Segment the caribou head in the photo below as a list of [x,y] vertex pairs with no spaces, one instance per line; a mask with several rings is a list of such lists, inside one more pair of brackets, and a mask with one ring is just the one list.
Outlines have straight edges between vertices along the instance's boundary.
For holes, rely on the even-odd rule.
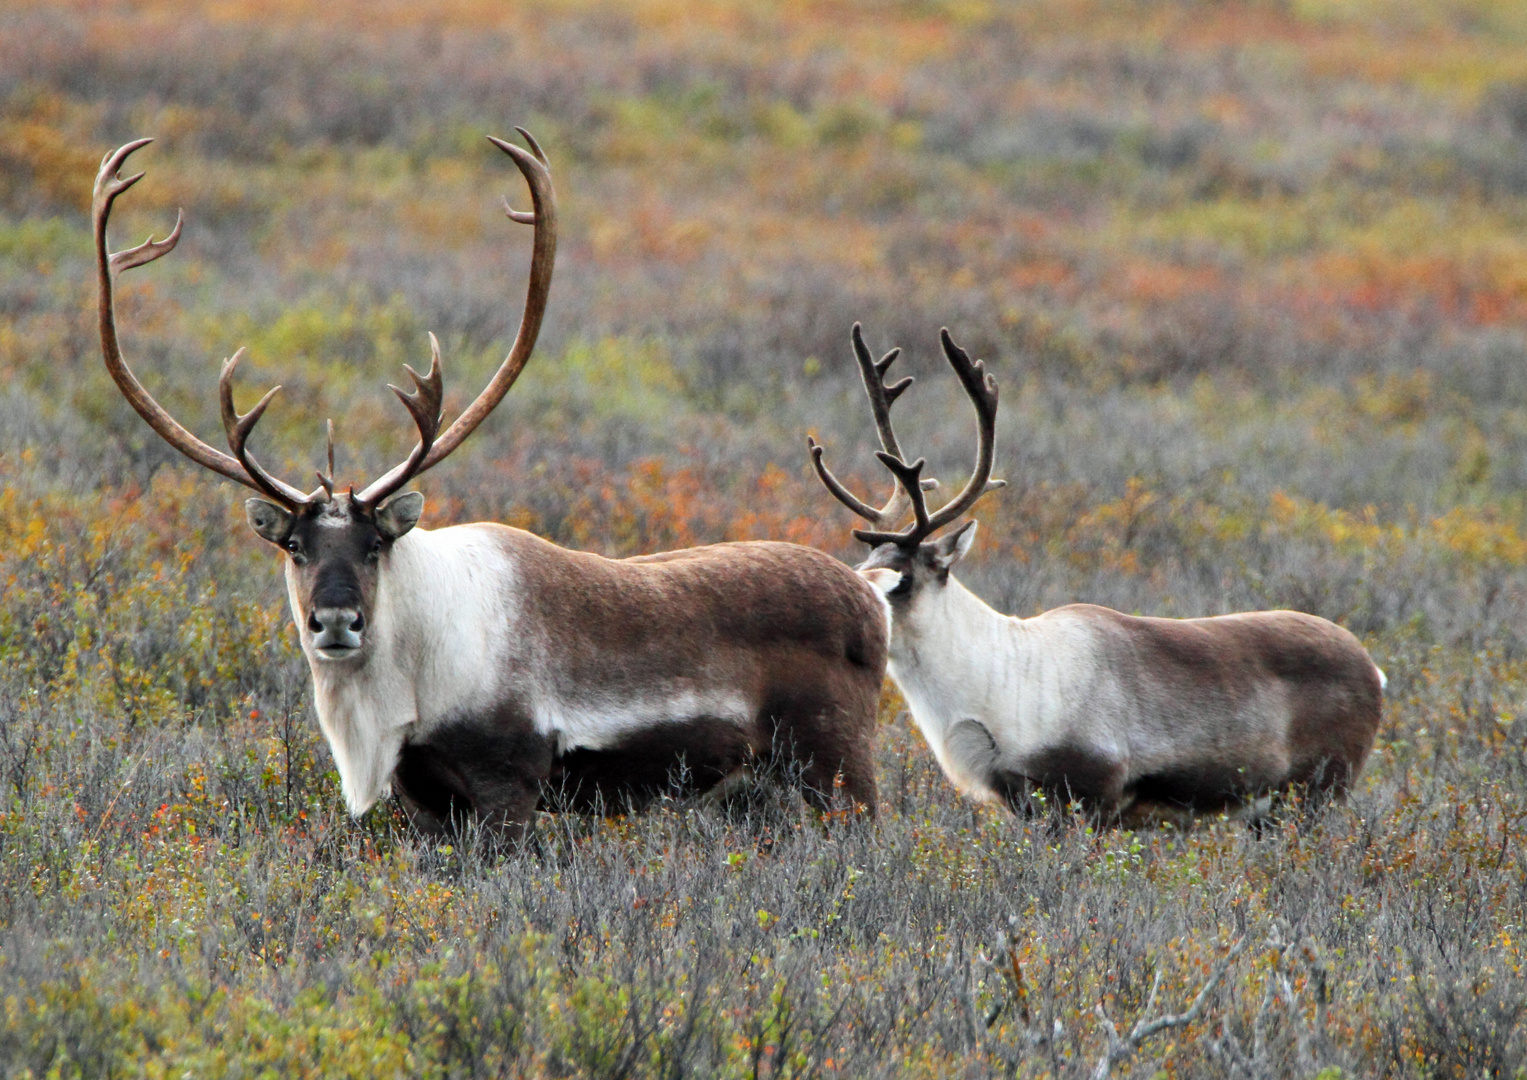
[[108,254],[107,224],[114,201],[145,174],[119,175],[127,157],[153,140],[133,140],[105,157],[95,180],[92,210],[99,282],[99,327],[105,363],[117,386],[136,410],[169,444],[195,462],[264,496],[246,501],[246,518],[257,535],[285,552],[287,581],[294,617],[309,658],[326,663],[358,661],[365,656],[382,573],[394,542],[414,528],[423,510],[424,497],[416,492],[397,493],[415,477],[442,461],[480,424],[510,389],[531,355],[546,308],[556,247],[556,201],[544,152],[527,132],[517,128],[530,150],[492,137],[488,140],[513,159],[529,184],[534,209],[526,213],[504,207],[511,220],[536,227],[526,304],[517,337],[506,359],[477,399],[444,431],[440,430],[443,389],[439,343],[430,333],[431,363],[425,376],[406,366],[413,391],[390,386],[415,422],[419,439],[405,460],[359,491],[337,492],[334,479],[333,424],[328,425],[328,470],[317,474],[318,487],[306,492],[270,474],[249,451],[248,438],[281,386],[274,387],[242,415],[234,407],[232,381],[244,350],[224,362],[219,380],[221,414],[230,454],[212,447],[188,431],[151,397],[124,361],[116,330],[113,295],[113,274],[154,261],[175,248],[185,219],[180,214],[167,238]]
[[[887,503],[879,510],[850,493],[823,463],[824,448],[808,437],[808,445],[819,479],[838,500],[875,527],[854,529],[852,534],[873,549],[857,570],[891,602],[893,613],[912,609],[926,591],[946,588],[951,568],[968,552],[976,534],[975,520],[935,540],[936,534],[968,512],[985,493],[1005,486],[1005,481],[990,479],[994,458],[994,437],[998,387],[981,360],[974,361],[954,341],[946,328],[939,333],[944,354],[975,407],[978,421],[978,446],[974,471],[961,491],[936,511],[929,512],[925,493],[938,487],[937,480],[921,478],[925,458],[907,463],[889,418],[892,404],[915,380],[909,376],[889,385],[883,378],[901,352],[893,348],[877,361],[865,345],[860,324],[853,325],[852,341],[882,447],[875,455],[893,475],[896,485]],[[888,531],[910,513],[913,519],[898,531]]]
[[258,498],[246,502],[246,517],[256,533],[287,553],[287,576],[294,616],[311,654],[326,663],[360,660],[365,654],[369,626],[376,603],[382,562],[389,557],[392,544],[415,526],[423,509],[425,498],[418,492],[405,492],[379,506],[366,503],[358,495],[341,493],[304,507],[291,508]]

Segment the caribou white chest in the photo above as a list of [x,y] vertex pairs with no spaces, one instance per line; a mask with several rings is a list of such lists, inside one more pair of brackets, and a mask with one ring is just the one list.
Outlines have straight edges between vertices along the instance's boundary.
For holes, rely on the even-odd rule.
[[[1125,753],[1127,697],[1100,659],[1097,635],[1085,622],[1058,611],[1028,620],[998,614],[951,577],[942,587],[931,588],[893,618],[889,670],[941,766],[963,791],[982,795],[993,750],[996,762],[1015,762],[1047,747],[1064,744],[1111,756]],[[951,741],[951,731],[968,720],[984,727],[992,745],[986,758],[969,756],[964,740]]]
[[[443,724],[459,721],[493,724],[526,721],[561,753],[575,749],[605,750],[655,726],[702,716],[747,725],[757,710],[756,693],[722,671],[692,670],[662,680],[647,672],[637,681],[617,661],[571,682],[558,659],[586,628],[555,620],[530,601],[538,583],[504,542],[501,527],[468,525],[432,531],[417,528],[397,540],[382,564],[366,654],[355,661],[332,662],[315,653],[305,632],[303,642],[314,680],[316,713],[332,751],[351,813],[364,813],[385,793],[405,739],[422,739]],[[295,573],[288,571],[293,617],[303,625]]]
[[[364,813],[385,791],[404,739],[411,734],[421,735],[450,717],[481,713],[499,699],[511,658],[506,655],[512,640],[504,631],[515,621],[518,595],[512,561],[482,528],[461,526],[434,531],[415,529],[396,541],[381,565],[367,647],[361,659],[334,662],[317,655],[304,632],[303,643],[314,681],[315,711],[334,756],[347,805],[353,814]],[[287,579],[293,614],[299,626],[303,623],[295,570],[288,564]]]

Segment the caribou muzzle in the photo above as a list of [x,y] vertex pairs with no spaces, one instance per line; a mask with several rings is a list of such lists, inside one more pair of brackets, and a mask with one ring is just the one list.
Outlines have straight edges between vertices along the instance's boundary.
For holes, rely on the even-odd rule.
[[363,645],[362,633],[365,627],[365,617],[359,609],[350,607],[324,607],[312,609],[307,620],[307,627],[313,635],[313,647],[324,659],[346,659],[354,655]]

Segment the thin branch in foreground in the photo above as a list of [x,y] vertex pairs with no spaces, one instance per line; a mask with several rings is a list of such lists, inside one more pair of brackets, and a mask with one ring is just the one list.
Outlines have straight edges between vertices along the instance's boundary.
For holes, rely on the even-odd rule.
[[1199,1018],[1209,997],[1224,977],[1234,960],[1244,951],[1246,939],[1243,935],[1216,967],[1209,979],[1200,989],[1188,1008],[1183,1013],[1148,1019],[1154,1010],[1162,979],[1161,971],[1157,970],[1142,1016],[1127,1036],[1122,1036],[1100,1002],[1094,1007],[1109,1045],[1093,1071],[1093,1080],[1107,1080],[1114,1066],[1130,1059],[1148,1039],[1164,1030],[1186,1026]]

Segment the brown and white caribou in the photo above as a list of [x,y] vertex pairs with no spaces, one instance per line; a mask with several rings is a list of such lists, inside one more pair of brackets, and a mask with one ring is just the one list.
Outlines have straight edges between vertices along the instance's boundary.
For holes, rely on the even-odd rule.
[[108,255],[105,230],[113,201],[143,175],[119,176],[125,158],[151,140],[130,142],[105,158],[94,185],[93,215],[99,277],[99,325],[105,363],[123,394],[155,431],[191,460],[267,496],[246,502],[248,521],[258,535],[283,550],[290,606],[311,671],[317,717],[333,753],[350,813],[361,815],[392,786],[416,826],[436,833],[467,817],[501,829],[524,825],[543,797],[558,806],[620,808],[669,790],[704,791],[755,760],[789,765],[809,802],[826,807],[838,794],[872,813],[877,802],[872,753],[875,715],[886,663],[888,628],[884,602],[854,570],[814,549],[776,542],[729,543],[621,560],[567,550],[518,529],[485,522],[432,530],[416,528],[425,500],[400,488],[450,454],[506,395],[532,353],[546,305],[556,247],[556,200],[545,155],[521,128],[530,151],[493,138],[530,183],[533,211],[508,215],[535,228],[527,301],[514,345],[480,396],[442,432],[439,343],[426,376],[409,369],[413,392],[392,388],[414,419],[420,438],[407,459],[359,491],[336,491],[330,433],[329,471],[306,493],[270,475],[248,451],[248,437],[276,390],[241,415],[233,407],[231,379],[243,350],[223,365],[218,389],[231,457],[194,437],[153,400],[123,361],[114,321],[113,274],[168,254],[180,237],[181,219],[167,238]]
[[945,773],[962,792],[1030,813],[1037,794],[1079,803],[1107,819],[1145,821],[1227,810],[1255,816],[1284,788],[1299,786],[1318,798],[1343,794],[1364,764],[1380,721],[1384,676],[1352,633],[1324,619],[1293,611],[1266,611],[1187,619],[1136,617],[1094,605],[1072,604],[1029,618],[1006,617],[984,603],[951,576],[951,567],[971,550],[976,522],[930,540],[1003,482],[991,480],[998,395],[995,380],[942,330],[942,349],[977,411],[979,436],[975,472],[960,493],[934,513],[926,505],[922,458],[908,464],[891,426],[890,406],[914,380],[882,381],[899,349],[874,361],[856,324],[852,340],[882,444],[877,455],[897,480],[890,502],[878,510],[852,495],[823,464],[823,447],[807,440],[819,478],[835,497],[874,527],[853,532],[874,550],[858,569],[891,603],[892,623],[889,670]]

